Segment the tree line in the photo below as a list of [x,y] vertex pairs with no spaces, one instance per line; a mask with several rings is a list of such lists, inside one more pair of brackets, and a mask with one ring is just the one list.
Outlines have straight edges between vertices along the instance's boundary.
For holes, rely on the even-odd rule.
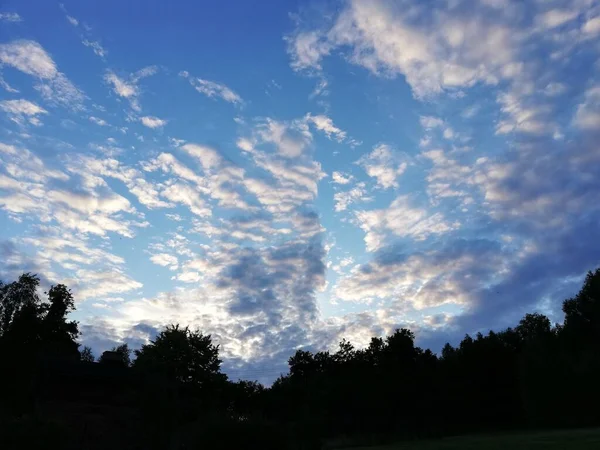
[[[15,282],[0,285],[0,358],[3,367],[0,379],[5,392],[1,395],[0,422],[6,427],[0,431],[17,448],[26,448],[33,434],[48,439],[61,439],[62,448],[87,448],[80,444],[99,427],[129,432],[129,437],[110,445],[114,448],[154,448],[159,449],[218,448],[321,448],[324,444],[381,442],[479,432],[600,425],[600,383],[600,269],[588,273],[579,294],[563,302],[564,323],[554,325],[541,313],[526,314],[516,326],[500,331],[466,335],[457,346],[446,344],[440,354],[416,346],[413,332],[400,328],[388,337],[373,337],[366,348],[357,348],[343,339],[336,351],[311,352],[299,349],[289,360],[289,371],[267,388],[254,381],[230,381],[222,371],[218,348],[207,334],[177,325],[166,326],[155,338],[132,353],[125,343],[101,355],[97,362],[88,347],[78,348],[78,324],[67,317],[75,309],[73,296],[65,285],[52,286],[42,299],[39,294],[39,277],[25,273]],[[99,424],[90,418],[80,430],[70,422],[67,405],[76,404],[84,412],[87,404],[104,404],[108,423]],[[122,414],[128,414],[126,425],[113,422]]]

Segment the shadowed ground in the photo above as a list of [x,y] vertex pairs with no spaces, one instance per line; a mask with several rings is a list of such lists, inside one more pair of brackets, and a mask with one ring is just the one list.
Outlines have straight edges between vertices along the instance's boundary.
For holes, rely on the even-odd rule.
[[454,450],[560,450],[583,450],[600,449],[600,429],[577,430],[500,435],[465,436],[415,442],[372,447],[345,447],[344,450]]

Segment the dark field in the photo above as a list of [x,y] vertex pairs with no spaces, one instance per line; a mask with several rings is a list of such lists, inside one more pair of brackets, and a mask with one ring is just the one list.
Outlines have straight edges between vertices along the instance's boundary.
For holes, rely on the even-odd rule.
[[584,430],[576,430],[534,433],[470,436],[466,436],[398,444],[373,447],[349,447],[343,450],[456,450],[560,450],[585,450],[600,449],[600,429],[588,429]]

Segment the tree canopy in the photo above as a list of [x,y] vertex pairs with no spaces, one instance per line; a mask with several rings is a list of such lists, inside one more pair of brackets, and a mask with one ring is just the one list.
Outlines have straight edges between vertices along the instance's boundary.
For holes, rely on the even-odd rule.
[[169,379],[187,385],[201,385],[225,379],[225,375],[220,372],[221,362],[219,358],[219,347],[213,344],[210,335],[205,335],[198,331],[193,331],[186,327],[181,327],[177,325],[170,325],[160,332],[157,337],[148,344],[143,345],[140,349],[135,351],[136,357],[133,366],[136,370],[152,373],[158,373],[165,376]]
[[35,275],[27,273],[20,276],[18,280],[8,284],[0,284],[0,351],[11,353],[14,357],[18,356],[38,357],[42,355],[49,357],[79,358],[78,345],[76,341],[79,335],[77,322],[67,320],[68,314],[74,310],[74,300],[70,291],[65,285],[59,284],[51,287],[46,293],[47,299],[41,300],[39,293],[40,278]]

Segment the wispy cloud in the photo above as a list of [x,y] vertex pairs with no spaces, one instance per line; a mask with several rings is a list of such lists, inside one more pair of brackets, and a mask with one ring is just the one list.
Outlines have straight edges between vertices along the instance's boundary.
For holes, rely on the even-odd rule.
[[102,57],[100,58],[104,58],[107,54],[107,50],[103,47],[99,41],[91,41],[87,39],[83,39],[82,42],[83,45],[92,49],[96,55]]
[[187,71],[183,71],[178,74],[188,80],[193,87],[199,92],[210,98],[218,97],[227,102],[235,104],[242,104],[243,102],[242,98],[235,92],[224,84],[200,78],[192,77]]
[[116,75],[114,72],[109,71],[105,76],[106,82],[112,85],[114,92],[121,97],[129,99],[133,110],[140,111],[141,109],[137,101],[137,97],[139,93],[138,87],[134,83],[129,83]]
[[365,170],[368,175],[376,179],[377,185],[384,189],[388,189],[394,187],[398,187],[398,177],[404,173],[408,165],[406,161],[401,161],[398,154],[394,152],[390,146],[386,144],[380,144],[374,147],[371,153],[363,156],[358,162]]
[[76,27],[79,25],[79,21],[75,18],[71,16],[67,15],[66,14],[66,18],[68,22],[72,25]]
[[27,74],[43,79],[52,79],[58,75],[58,70],[53,60],[37,42],[29,40],[18,40],[7,44],[0,44],[0,61],[4,64],[11,66]]
[[70,81],[63,73],[59,72],[55,63],[45,50],[36,41],[24,40],[19,40],[6,44],[0,44],[0,61],[4,64],[14,67],[22,72],[40,79],[35,87],[48,102],[75,109],[82,109],[85,98],[85,94]]
[[354,178],[350,175],[346,175],[341,172],[335,170],[332,174],[332,179],[334,183],[345,185],[350,183],[353,179]]
[[[435,2],[427,7],[415,0],[340,1],[315,21],[305,9],[292,16],[294,30],[284,38],[292,72],[256,72],[242,87],[224,67],[210,67],[214,81],[154,65],[135,71],[111,69],[103,72],[105,92],[120,104],[103,103],[95,64],[81,66],[75,75],[95,97],[86,111],[86,95],[61,71],[74,56],[51,43],[17,40],[0,43],[3,96],[0,108],[6,130],[0,148],[0,224],[8,231],[0,245],[0,278],[17,276],[16,269],[43,273],[49,282],[64,282],[72,288],[80,305],[82,340],[103,350],[115,340],[140,344],[169,321],[201,327],[222,345],[226,365],[282,369],[291,352],[305,345],[324,350],[342,336],[360,345],[399,326],[411,326],[421,342],[432,342],[451,329],[456,335],[502,325],[525,308],[559,316],[561,299],[573,294],[574,283],[599,260],[598,222],[600,101],[597,72],[599,20],[597,7],[586,1],[520,2],[501,0],[461,3]],[[58,27],[86,47],[78,51],[108,58],[103,43],[79,15],[69,22],[60,14]],[[202,94],[198,128],[190,128],[190,110],[198,101],[188,84]],[[174,58],[190,58],[185,43],[172,50]],[[145,95],[161,101],[142,109]],[[162,291],[158,293],[148,277],[158,277]],[[227,48],[222,60],[240,56]],[[10,25],[12,34],[25,30],[17,23]],[[160,84],[145,79],[160,72]],[[352,136],[359,136],[368,144],[361,148]],[[131,269],[132,265],[149,268],[146,274]]]
[[107,126],[109,125],[105,120],[94,116],[90,116],[89,119],[91,122],[97,124],[95,125],[103,126]]
[[167,121],[153,116],[144,116],[140,118],[141,123],[145,126],[153,129],[160,128],[166,125]]
[[363,182],[361,182],[356,184],[353,188],[348,191],[338,192],[334,193],[335,211],[338,212],[344,211],[352,204],[358,202],[362,202],[370,200],[372,198],[368,196],[368,192],[366,189],[366,184]]
[[578,105],[576,113],[573,122],[579,128],[585,130],[600,130],[600,86],[596,86],[588,89],[584,94],[584,101]]
[[138,83],[142,79],[153,75],[157,73],[157,66],[148,66],[130,75],[128,79],[122,78],[109,69],[104,76],[106,83],[110,85],[118,96],[128,100],[132,109],[137,112],[141,112],[141,107],[139,103],[139,98],[141,94],[141,90]]
[[20,16],[20,15],[14,12],[0,12],[0,21],[3,22],[8,22],[15,23],[20,22],[23,20]]
[[356,216],[359,225],[365,233],[365,240],[367,251],[374,251],[384,246],[386,237],[391,236],[405,237],[417,240],[422,240],[431,235],[446,233],[459,227],[459,223],[449,223],[441,213],[431,213],[425,208],[413,206],[409,196],[398,196],[387,208],[381,209],[357,211]]
[[591,36],[595,36],[599,34],[600,34],[600,16],[596,16],[596,17],[591,18],[584,23],[582,27],[582,30],[586,35]]
[[0,74],[0,86],[8,92],[11,93],[17,93],[21,92],[19,90],[14,88],[7,82],[6,82],[2,76],[1,72]]
[[332,119],[324,115],[315,115],[307,114],[306,120],[314,125],[318,130],[322,131],[326,134],[329,139],[333,138],[339,142],[343,142],[347,136],[346,132],[335,126]]
[[34,125],[42,125],[38,115],[48,114],[47,110],[32,102],[22,99],[18,100],[6,100],[0,102],[0,108],[10,116],[12,120],[22,125],[26,117],[28,122]]

